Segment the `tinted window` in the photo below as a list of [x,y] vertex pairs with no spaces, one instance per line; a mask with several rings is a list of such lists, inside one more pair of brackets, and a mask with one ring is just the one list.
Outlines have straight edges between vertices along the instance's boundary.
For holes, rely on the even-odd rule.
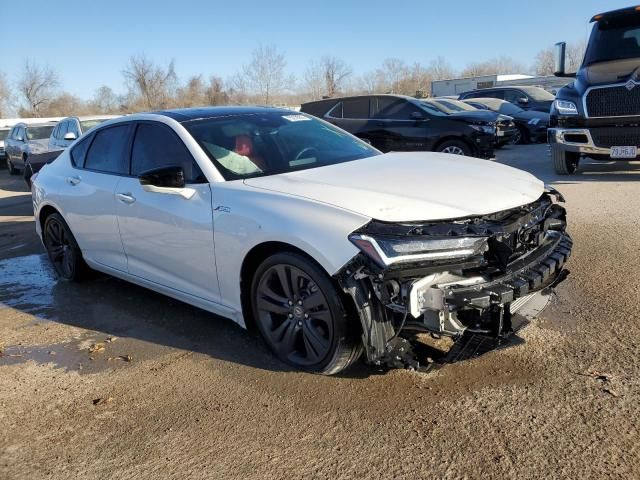
[[629,14],[602,20],[594,25],[584,58],[584,65],[587,66],[594,63],[621,59],[636,58],[640,56],[640,15],[636,14]]
[[126,148],[128,143],[129,124],[104,129],[96,132],[94,139],[86,156],[85,168],[109,173],[124,174],[128,174],[128,165]]
[[418,112],[417,108],[405,100],[392,97],[378,97],[376,118],[387,119],[410,120],[412,112]]
[[343,109],[342,102],[340,102],[331,109],[329,111],[327,114],[328,117],[335,118],[343,118]]
[[80,132],[78,126],[78,122],[75,120],[69,120],[68,123],[68,132],[71,132],[75,134],[76,138],[80,137]]
[[342,103],[343,105],[343,118],[361,119],[365,119],[369,118],[369,97],[364,97],[360,98],[356,98],[344,100]]
[[91,143],[93,136],[84,139],[75,145],[70,151],[71,160],[74,166],[81,168],[84,166],[85,157],[88,149]]
[[526,96],[527,95],[522,92],[517,90],[508,90],[504,91],[504,100],[505,100],[512,103],[517,104],[518,102],[521,98],[525,98]]
[[205,180],[190,153],[180,138],[170,129],[160,125],[144,123],[138,125],[132,150],[131,171],[132,175],[138,175],[143,172],[167,166],[182,166],[187,183],[201,182]]

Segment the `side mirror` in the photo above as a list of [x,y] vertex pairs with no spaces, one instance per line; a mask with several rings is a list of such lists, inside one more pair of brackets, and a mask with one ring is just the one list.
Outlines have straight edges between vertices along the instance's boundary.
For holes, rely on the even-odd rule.
[[425,117],[422,113],[415,111],[413,112],[411,112],[410,117],[412,120],[424,120],[425,118]]
[[155,187],[174,188],[185,188],[185,180],[183,167],[177,166],[168,166],[146,171],[142,173],[138,177],[141,185],[146,185]]
[[554,59],[554,75],[561,77],[565,75],[566,49],[566,42],[560,42],[555,44]]
[[522,97],[518,99],[518,104],[523,105],[527,105],[529,102],[528,98],[526,97]]
[[73,132],[66,132],[63,138],[65,140],[76,140],[77,138],[76,134]]

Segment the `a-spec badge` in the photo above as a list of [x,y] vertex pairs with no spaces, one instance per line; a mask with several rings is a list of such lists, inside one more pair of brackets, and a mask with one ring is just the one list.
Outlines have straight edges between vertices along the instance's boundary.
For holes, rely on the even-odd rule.
[[625,86],[628,91],[631,91],[634,87],[635,89],[636,84],[631,78],[630,81],[629,79],[625,85]]

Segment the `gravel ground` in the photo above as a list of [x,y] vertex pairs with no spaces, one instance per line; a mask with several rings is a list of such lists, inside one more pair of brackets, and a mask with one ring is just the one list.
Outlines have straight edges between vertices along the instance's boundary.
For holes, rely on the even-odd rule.
[[640,164],[587,164],[582,175],[555,177],[544,145],[504,148],[497,160],[530,171],[553,184],[566,195],[575,252],[567,267],[572,271],[542,315],[522,331],[523,344],[425,374],[403,371],[378,374],[362,364],[342,376],[324,377],[293,372],[272,358],[261,342],[228,321],[145,290],[103,276],[78,286],[55,282],[33,231],[30,198],[20,179],[0,172],[0,385],[0,479],[87,478],[640,478],[640,329],[637,311],[640,301]]

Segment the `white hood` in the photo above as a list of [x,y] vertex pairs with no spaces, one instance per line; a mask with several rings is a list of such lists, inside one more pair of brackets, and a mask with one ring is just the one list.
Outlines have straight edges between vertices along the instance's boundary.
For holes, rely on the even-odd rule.
[[543,182],[526,172],[494,162],[472,158],[438,153],[418,152],[395,152],[360,160],[284,174],[247,179],[244,183],[250,186],[306,198],[343,208],[378,220],[391,222],[441,220],[493,213],[535,201],[544,192]]

